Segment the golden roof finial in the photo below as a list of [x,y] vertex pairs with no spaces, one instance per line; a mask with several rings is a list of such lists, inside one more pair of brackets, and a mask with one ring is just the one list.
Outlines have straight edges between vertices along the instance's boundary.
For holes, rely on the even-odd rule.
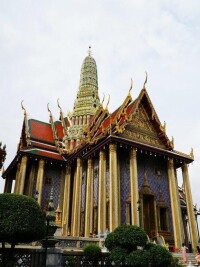
[[164,132],[166,132],[166,121],[164,121],[164,125],[163,126]]
[[193,148],[191,148],[190,155],[190,157],[194,159],[194,153]]
[[146,89],[146,85],[148,77],[147,72],[145,70],[146,76],[145,81],[143,87],[143,89]]
[[170,143],[173,148],[174,148],[174,137],[172,135],[172,139]]
[[47,105],[47,109],[50,114],[50,121],[52,124],[52,113],[50,109],[49,108],[49,102]]
[[88,51],[88,55],[90,58],[92,53],[91,50],[91,46],[90,45]]
[[133,85],[133,81],[131,77],[131,85],[129,91],[129,95],[130,95]]
[[47,105],[47,109],[50,114],[51,112],[49,108],[49,102]]
[[61,108],[59,103],[59,99],[58,97],[57,102],[58,107],[61,111]]
[[110,100],[110,94],[108,100],[106,107],[107,110],[108,108],[108,107]]
[[103,99],[101,105],[102,103],[102,107],[105,99],[105,94],[103,92]]
[[22,110],[24,110],[24,115],[26,115],[26,110],[23,105],[23,101],[22,99],[21,104]]

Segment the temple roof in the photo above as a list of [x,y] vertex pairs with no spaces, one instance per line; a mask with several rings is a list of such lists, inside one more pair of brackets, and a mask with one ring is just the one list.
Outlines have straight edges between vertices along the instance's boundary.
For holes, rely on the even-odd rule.
[[107,143],[112,141],[142,149],[146,149],[163,155],[167,155],[188,163],[193,161],[193,153],[187,155],[174,150],[174,139],[170,140],[166,133],[166,124],[161,124],[154,107],[146,90],[147,76],[139,96],[133,99],[130,93],[132,89],[132,82],[128,93],[124,100],[114,112],[109,113],[108,108],[108,102],[105,108],[101,105],[98,93],[98,85],[97,68],[95,60],[91,55],[91,51],[89,48],[89,53],[84,60],[82,66],[81,71],[79,88],[73,110],[71,114],[65,117],[57,99],[60,112],[59,119],[55,121],[48,105],[47,106],[50,118],[48,123],[33,119],[28,119],[26,111],[21,102],[24,113],[24,120],[19,144],[17,154],[24,154],[43,157],[50,160],[61,160],[65,161],[73,158],[77,155],[85,157]]

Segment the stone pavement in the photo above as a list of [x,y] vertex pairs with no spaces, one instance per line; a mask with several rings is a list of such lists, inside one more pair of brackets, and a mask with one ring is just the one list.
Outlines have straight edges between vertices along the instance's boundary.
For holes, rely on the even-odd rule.
[[187,263],[183,263],[182,260],[182,254],[180,253],[173,253],[173,256],[179,258],[180,262],[184,265],[181,266],[190,267],[197,266],[196,263],[195,258],[196,254],[194,253],[187,253],[188,258],[188,262]]

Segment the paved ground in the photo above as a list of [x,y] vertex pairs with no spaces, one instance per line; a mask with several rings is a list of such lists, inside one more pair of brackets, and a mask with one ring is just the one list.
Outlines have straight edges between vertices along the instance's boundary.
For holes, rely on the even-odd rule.
[[[197,264],[195,260],[195,258],[196,254],[194,253],[187,253],[188,258],[188,262],[187,263],[183,263],[183,266],[188,267],[198,266],[195,264]],[[178,257],[179,258],[181,263],[182,263],[182,257],[181,253],[173,253],[174,258],[175,257]]]

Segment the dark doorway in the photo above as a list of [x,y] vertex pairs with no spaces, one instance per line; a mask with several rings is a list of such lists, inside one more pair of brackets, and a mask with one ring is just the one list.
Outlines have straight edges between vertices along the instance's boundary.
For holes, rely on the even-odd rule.
[[155,232],[155,215],[154,200],[154,196],[152,195],[143,195],[143,221],[144,229],[148,236],[151,238],[154,236]]

